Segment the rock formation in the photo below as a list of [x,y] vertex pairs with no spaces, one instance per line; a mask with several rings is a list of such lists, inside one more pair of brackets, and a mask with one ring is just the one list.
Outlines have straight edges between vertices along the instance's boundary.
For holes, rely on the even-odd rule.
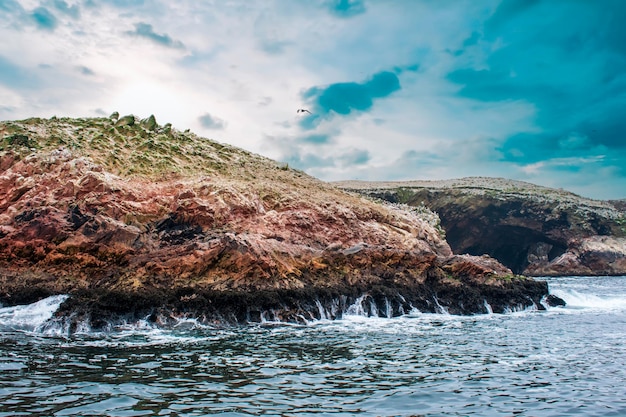
[[378,183],[352,182],[337,183],[340,187],[385,200],[419,207],[424,206],[438,213],[448,241],[454,253],[489,254],[517,273],[534,276],[583,275],[626,275],[626,214],[624,201],[600,201],[587,199],[565,191],[546,188],[523,182],[492,178],[465,178],[456,180],[440,181],[418,181]]
[[154,115],[152,115],[147,118],[141,120],[141,126],[145,129],[150,132],[155,131],[158,126],[156,119]]
[[517,276],[490,257],[454,256],[429,212],[379,204],[346,192],[261,156],[154,123],[136,123],[133,115],[118,119],[34,119],[0,123],[0,303],[27,303],[51,294],[71,294],[58,314],[75,320],[88,320],[92,326],[101,327],[114,318],[145,317],[166,322],[170,316],[191,315],[207,322],[234,323],[272,319],[295,321],[338,317],[357,301],[368,313],[392,317],[412,309],[468,314],[492,311],[499,312],[536,305],[540,310],[547,294],[547,283]]

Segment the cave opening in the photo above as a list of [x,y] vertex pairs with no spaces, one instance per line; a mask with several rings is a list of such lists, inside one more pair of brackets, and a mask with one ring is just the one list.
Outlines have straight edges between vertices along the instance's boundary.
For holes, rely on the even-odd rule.
[[496,259],[509,268],[516,274],[521,274],[529,264],[531,259],[536,262],[551,261],[566,251],[566,246],[559,242],[549,239],[542,233],[528,228],[506,225],[500,225],[482,228],[472,227],[470,231],[466,228],[452,227],[446,231],[447,239],[454,253],[460,254],[465,253],[478,256],[487,254]]

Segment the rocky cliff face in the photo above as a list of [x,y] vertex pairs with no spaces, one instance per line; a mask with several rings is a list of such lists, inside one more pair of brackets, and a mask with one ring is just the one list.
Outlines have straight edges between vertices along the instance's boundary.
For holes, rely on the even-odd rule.
[[487,311],[486,302],[497,312],[539,304],[547,294],[546,283],[514,276],[509,269],[488,258],[455,256],[430,217],[417,210],[405,210],[368,201],[265,158],[188,133],[157,124],[153,117],[140,121],[132,116],[119,119],[34,119],[0,124],[0,301],[4,303],[29,302],[50,294],[71,293],[60,314],[100,326],[113,317],[144,316],[167,321],[168,317],[189,314],[209,322],[255,322],[263,318],[295,321],[338,317],[355,301],[372,314],[398,315],[414,307],[424,311],[446,311],[463,314]]
[[352,190],[388,201],[405,203],[414,206],[425,206],[437,212],[441,219],[441,225],[445,230],[447,240],[455,253],[488,254],[497,259],[517,273],[538,276],[565,275],[626,275],[626,212],[622,201],[599,201],[586,199],[565,191],[546,188],[523,182],[492,178],[466,178],[457,180],[441,181],[418,181],[395,183],[366,183],[350,182],[338,183],[340,187]]

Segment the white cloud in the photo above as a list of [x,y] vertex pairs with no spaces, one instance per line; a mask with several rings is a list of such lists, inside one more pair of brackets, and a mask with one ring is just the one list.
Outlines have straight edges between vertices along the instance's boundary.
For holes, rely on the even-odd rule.
[[[80,12],[71,14],[53,11],[59,23],[54,31],[41,32],[32,24],[17,25],[18,13],[0,24],[0,38],[12,41],[0,43],[0,55],[27,71],[41,84],[36,90],[3,83],[0,71],[1,118],[59,115],[86,116],[116,111],[145,117],[154,113],[159,123],[171,122],[178,129],[192,128],[196,133],[278,159],[293,158],[310,165],[309,173],[328,180],[354,178],[380,179],[445,178],[473,175],[513,176],[536,179],[547,172],[545,162],[523,166],[503,162],[498,147],[507,136],[521,132],[536,132],[537,108],[524,100],[490,103],[455,97],[461,86],[446,81],[445,75],[462,65],[478,69],[486,67],[486,59],[499,45],[478,40],[463,57],[455,53],[496,7],[500,0],[481,2],[366,2],[366,12],[342,19],[329,13],[325,0],[306,2],[276,1],[252,2],[248,1],[156,2],[112,5],[95,1],[91,8],[83,2],[67,1],[68,8],[79,4]],[[343,82],[361,82],[379,71],[397,70],[402,89],[376,101],[369,112],[325,120],[312,131],[302,132],[296,110],[303,106],[301,94],[308,88]],[[575,150],[585,145],[584,137],[573,134],[561,140],[561,147]],[[128,35],[141,23],[148,25],[157,40]],[[222,130],[213,129],[199,118],[208,113],[221,121]],[[45,3],[36,0],[26,0],[19,2],[26,13]],[[333,139],[303,141],[303,134]]]

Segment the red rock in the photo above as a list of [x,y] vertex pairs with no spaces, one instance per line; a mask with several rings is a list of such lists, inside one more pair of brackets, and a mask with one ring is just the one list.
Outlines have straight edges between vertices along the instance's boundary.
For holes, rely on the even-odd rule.
[[[182,165],[168,164],[162,169],[175,169],[177,173],[157,170],[158,161],[148,165],[140,175],[124,173],[141,144],[126,140],[129,151],[117,154],[114,165],[104,152],[87,146],[98,137],[90,130],[82,132],[82,143],[75,137],[66,137],[65,141],[81,144],[77,149],[45,149],[46,133],[67,125],[75,126],[62,132],[80,131],[81,120],[60,119],[56,121],[0,123],[0,133],[9,129],[26,128],[43,149],[22,158],[13,149],[0,152],[0,298],[5,302],[25,301],[39,293],[71,293],[73,309],[105,314],[150,310],[158,307],[178,305],[183,298],[199,312],[215,319],[229,311],[240,321],[242,312],[226,302],[221,309],[210,310],[231,297],[244,303],[246,316],[256,308],[267,308],[277,302],[286,310],[312,313],[305,307],[317,310],[312,298],[335,294],[324,302],[332,304],[367,292],[397,299],[395,312],[408,307],[409,301],[433,310],[428,284],[451,289],[460,285],[446,281],[447,277],[481,279],[461,284],[472,287],[473,300],[463,300],[461,292],[441,300],[454,313],[484,312],[484,298],[496,293],[483,290],[509,271],[490,258],[454,256],[438,230],[414,212],[380,204],[346,193],[294,170],[282,170],[273,161],[213,142],[170,132],[167,137],[145,132],[141,126],[125,127],[123,133],[150,136],[156,146],[158,140],[190,149]],[[117,132],[107,118],[91,120],[93,131]],[[548,288],[538,282],[530,297],[537,302]],[[214,161],[229,154],[229,164]],[[198,167],[185,174],[185,166]],[[181,298],[175,294],[194,291]],[[501,287],[498,297],[507,298]]]

